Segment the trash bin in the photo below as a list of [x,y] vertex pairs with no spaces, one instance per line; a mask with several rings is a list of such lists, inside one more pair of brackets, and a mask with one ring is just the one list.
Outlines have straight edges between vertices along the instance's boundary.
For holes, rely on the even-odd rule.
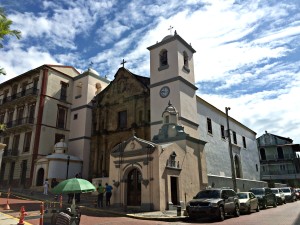
[[177,216],[181,216],[181,206],[177,206]]

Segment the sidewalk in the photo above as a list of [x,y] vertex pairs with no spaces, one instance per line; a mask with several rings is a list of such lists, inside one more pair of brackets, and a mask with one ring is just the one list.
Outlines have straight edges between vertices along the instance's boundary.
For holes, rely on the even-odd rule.
[[[19,219],[16,218],[4,213],[0,212],[0,224],[3,225],[7,225],[18,224],[19,220]],[[30,223],[24,222],[24,224],[28,225],[32,225]]]
[[[146,212],[139,212],[133,209],[128,208],[126,209],[122,207],[114,207],[112,206],[108,208],[97,208],[96,205],[97,195],[93,195],[90,193],[81,194],[81,199],[80,203],[76,203],[80,208],[83,213],[88,211],[99,212],[104,212],[105,214],[109,214],[115,216],[125,216],[133,218],[148,220],[169,221],[169,222],[182,220],[187,217],[184,215],[184,211],[181,211],[181,216],[177,216],[177,211],[175,210],[158,211]],[[44,195],[43,193],[26,189],[15,189],[11,188],[11,195],[13,195],[27,199],[37,200],[44,201],[45,205],[45,210],[50,210],[59,206],[59,199],[55,199],[55,195],[50,192],[48,195]],[[63,208],[70,207],[70,205],[67,201],[69,196],[63,194]],[[6,194],[6,190],[0,190],[1,194]],[[0,225],[4,224],[0,219]],[[1,216],[6,218],[4,214]],[[14,224],[13,222],[9,224]]]

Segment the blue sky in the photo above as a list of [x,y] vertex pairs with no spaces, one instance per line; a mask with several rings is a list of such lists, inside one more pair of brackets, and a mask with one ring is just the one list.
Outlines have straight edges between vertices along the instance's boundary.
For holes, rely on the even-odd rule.
[[43,64],[61,64],[73,66],[81,72],[86,70],[93,61],[93,69],[112,80],[123,58],[127,61],[126,67],[135,74],[149,77],[149,52],[147,48],[168,35],[170,26],[195,49],[194,60],[198,95],[224,112],[226,105],[231,107],[229,114],[256,132],[258,137],[266,131],[274,134],[292,138],[295,143],[300,143],[300,73],[300,0],[235,0],[188,0],[184,1],[172,0],[149,1],[145,0],[122,1],[84,0],[71,1],[67,0],[54,1],[32,0],[17,1],[1,0],[0,6],[4,7],[10,19],[14,22],[13,29],[19,29],[22,33],[22,39],[8,38],[4,41],[4,48],[0,50],[0,66],[6,68],[7,76],[0,76],[0,83]]

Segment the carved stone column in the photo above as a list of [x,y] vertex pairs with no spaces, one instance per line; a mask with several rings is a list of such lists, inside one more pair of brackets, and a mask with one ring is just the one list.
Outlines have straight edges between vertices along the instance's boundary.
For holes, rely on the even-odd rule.
[[2,158],[4,151],[5,146],[6,148],[6,144],[0,143],[0,169],[1,167],[2,162]]

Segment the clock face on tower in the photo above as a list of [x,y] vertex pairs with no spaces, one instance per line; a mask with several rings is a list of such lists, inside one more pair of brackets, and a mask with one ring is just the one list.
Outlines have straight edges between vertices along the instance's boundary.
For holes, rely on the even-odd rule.
[[160,96],[163,98],[167,97],[169,95],[170,91],[169,87],[167,86],[165,86],[161,88],[160,91]]

